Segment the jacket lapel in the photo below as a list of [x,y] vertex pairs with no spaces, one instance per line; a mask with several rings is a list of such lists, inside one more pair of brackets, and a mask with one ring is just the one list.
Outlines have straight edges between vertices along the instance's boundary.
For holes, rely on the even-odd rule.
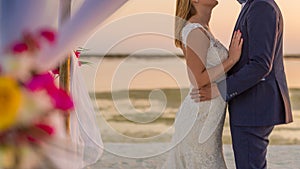
[[240,13],[237,21],[235,26],[234,30],[237,30],[238,27],[242,18],[243,18],[246,12],[247,11],[248,11],[251,1],[252,0],[248,0],[248,1],[245,5]]

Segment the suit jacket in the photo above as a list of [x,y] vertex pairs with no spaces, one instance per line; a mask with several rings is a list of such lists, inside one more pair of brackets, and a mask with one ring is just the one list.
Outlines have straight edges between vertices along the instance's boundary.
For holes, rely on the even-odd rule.
[[234,30],[241,30],[244,41],[241,58],[238,62],[227,74],[227,78],[219,83],[218,87],[223,98],[227,101],[230,115],[230,122],[235,125],[246,126],[264,126],[280,124],[292,122],[292,116],[288,90],[283,62],[283,20],[281,12],[274,0],[249,0],[241,12]]

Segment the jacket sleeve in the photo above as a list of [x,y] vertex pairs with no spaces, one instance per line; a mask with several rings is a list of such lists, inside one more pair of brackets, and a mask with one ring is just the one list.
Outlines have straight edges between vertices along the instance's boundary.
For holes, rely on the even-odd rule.
[[273,7],[269,3],[262,1],[257,2],[253,2],[254,4],[249,8],[249,12],[246,19],[247,25],[247,32],[243,32],[248,34],[249,54],[248,52],[249,61],[237,72],[228,77],[224,80],[218,83],[218,87],[222,96],[224,100],[229,101],[236,96],[240,94],[259,83],[261,79],[265,77],[271,72],[274,58],[275,46],[277,39],[278,35],[278,31],[277,24],[278,24],[277,15],[278,15]]

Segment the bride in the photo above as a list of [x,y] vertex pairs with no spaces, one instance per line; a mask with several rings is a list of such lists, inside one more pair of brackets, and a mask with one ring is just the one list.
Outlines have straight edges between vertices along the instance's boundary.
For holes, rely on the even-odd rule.
[[[226,72],[230,70],[240,58],[243,41],[240,31],[235,32],[231,42],[229,52],[213,35],[209,27],[209,23],[212,11],[212,9],[219,3],[215,0],[177,0],[176,7],[175,38],[175,46],[181,48],[185,57],[188,69],[188,73],[191,84],[190,91],[194,88],[200,88],[204,86],[211,85],[212,82],[216,82],[225,78]],[[222,134],[225,116],[225,111],[226,103],[220,96],[210,101],[195,103],[190,96],[187,96],[183,102],[176,116],[175,125],[175,132],[171,142],[175,147],[171,150],[168,159],[162,168],[177,169],[213,169],[227,169],[223,155],[222,144]],[[215,96],[215,93],[210,94]]]

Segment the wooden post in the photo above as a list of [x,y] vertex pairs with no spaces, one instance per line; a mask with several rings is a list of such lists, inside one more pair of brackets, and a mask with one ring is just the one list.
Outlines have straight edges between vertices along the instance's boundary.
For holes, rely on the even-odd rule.
[[[71,54],[69,54],[69,55],[65,61],[65,62],[60,65],[59,74],[60,74],[59,79],[59,87],[70,93],[70,84],[71,76],[70,72],[71,68]],[[64,23],[66,21],[70,19],[71,15],[71,1],[73,0],[60,0],[60,2],[59,27],[61,27]],[[70,116],[68,111],[66,118],[66,130],[67,134],[70,134]]]

